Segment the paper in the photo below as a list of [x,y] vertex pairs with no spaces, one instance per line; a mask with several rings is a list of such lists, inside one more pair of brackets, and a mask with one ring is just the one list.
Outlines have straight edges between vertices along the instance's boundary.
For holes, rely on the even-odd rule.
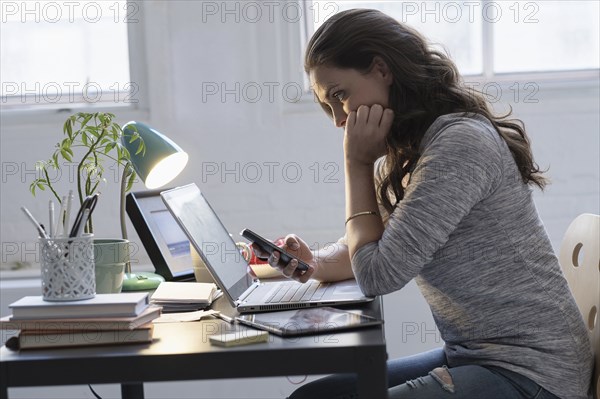
[[214,310],[198,310],[200,311],[177,313],[173,313],[163,314],[158,318],[153,320],[154,323],[165,323],[186,322],[197,321],[209,316],[219,313],[218,311]]

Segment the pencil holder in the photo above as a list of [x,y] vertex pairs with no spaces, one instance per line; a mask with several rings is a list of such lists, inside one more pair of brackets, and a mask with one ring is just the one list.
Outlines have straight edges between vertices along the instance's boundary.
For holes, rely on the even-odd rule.
[[42,296],[45,301],[69,301],[93,298],[96,292],[93,241],[93,234],[88,234],[80,237],[66,238],[40,238],[41,271],[42,281]]

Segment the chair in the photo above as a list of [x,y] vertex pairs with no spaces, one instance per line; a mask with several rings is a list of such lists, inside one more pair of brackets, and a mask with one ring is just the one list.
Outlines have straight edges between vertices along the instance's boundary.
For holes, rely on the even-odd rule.
[[600,304],[600,216],[591,214],[582,214],[571,223],[566,232],[561,245],[559,259],[563,272],[567,280],[572,293],[587,325],[595,356],[595,368],[592,381],[595,399],[600,399],[600,322],[599,318]]

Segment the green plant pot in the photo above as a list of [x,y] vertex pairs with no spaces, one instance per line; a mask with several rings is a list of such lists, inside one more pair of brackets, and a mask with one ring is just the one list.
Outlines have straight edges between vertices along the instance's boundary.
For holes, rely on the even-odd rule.
[[122,239],[94,239],[94,256],[95,262],[96,294],[111,293],[119,293],[122,289],[126,264],[129,260],[129,241]]

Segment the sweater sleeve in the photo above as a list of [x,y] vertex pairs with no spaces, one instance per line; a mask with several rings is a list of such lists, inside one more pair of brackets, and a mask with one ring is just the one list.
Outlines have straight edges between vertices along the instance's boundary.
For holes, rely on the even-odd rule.
[[351,264],[359,286],[366,295],[381,295],[398,290],[419,274],[420,270],[433,259],[435,253],[445,244],[464,216],[468,214],[473,206],[487,197],[499,183],[502,172],[499,144],[496,140],[497,133],[478,121],[461,118],[431,131],[435,124],[430,128],[423,139],[422,154],[412,173],[403,198],[395,208],[379,241],[366,244],[358,249],[354,255]]

